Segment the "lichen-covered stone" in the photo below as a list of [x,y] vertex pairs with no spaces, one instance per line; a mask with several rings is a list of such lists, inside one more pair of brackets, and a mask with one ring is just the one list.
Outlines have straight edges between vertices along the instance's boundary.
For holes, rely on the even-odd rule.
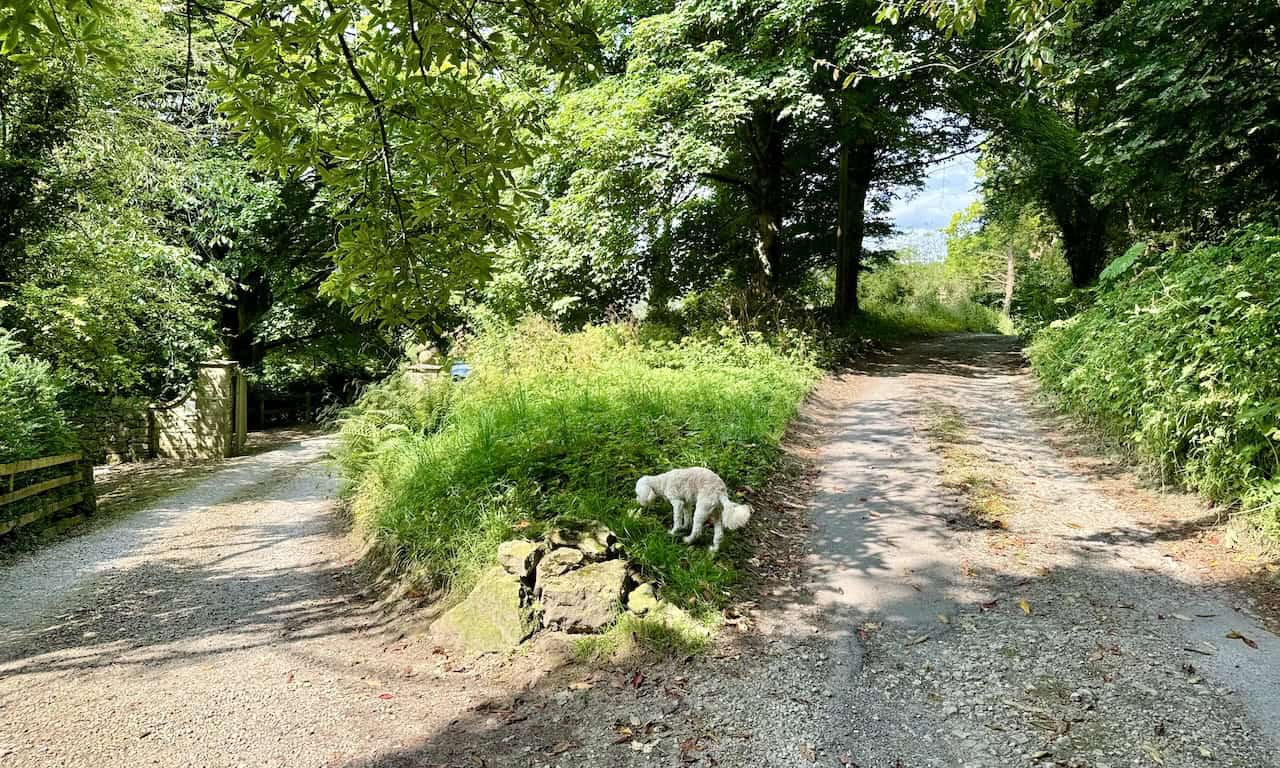
[[589,560],[597,561],[607,559],[616,551],[617,538],[613,532],[605,526],[597,524],[592,526],[578,528],[568,527],[555,528],[548,532],[546,539],[551,546],[579,549]]
[[628,609],[637,615],[644,615],[659,608],[659,602],[652,583],[643,583],[630,592],[627,601]]
[[574,546],[579,551],[589,560],[596,561],[607,559],[611,553],[609,545],[601,542],[592,535],[583,535]]
[[627,576],[625,560],[616,559],[587,565],[560,575],[549,576],[540,581],[543,619],[546,626],[573,633],[588,633],[601,631],[615,620],[619,611]]
[[528,579],[539,562],[545,549],[541,543],[525,540],[514,540],[500,544],[497,553],[498,561],[507,573],[514,575],[523,580]]
[[558,547],[543,557],[538,564],[536,569],[537,575],[536,584],[540,586],[548,578],[564,574],[580,566],[584,560],[584,555],[579,550],[569,547]]
[[445,642],[457,645],[469,653],[502,652],[515,648],[537,628],[533,608],[523,604],[521,579],[499,567],[494,567],[485,573],[465,599],[441,616],[432,627],[432,634]]
[[545,537],[546,541],[553,547],[575,547],[580,539],[580,535],[577,531],[567,528],[554,528],[547,533]]
[[597,542],[609,548],[613,548],[617,541],[617,537],[608,527],[601,525],[596,525],[592,531],[592,535]]

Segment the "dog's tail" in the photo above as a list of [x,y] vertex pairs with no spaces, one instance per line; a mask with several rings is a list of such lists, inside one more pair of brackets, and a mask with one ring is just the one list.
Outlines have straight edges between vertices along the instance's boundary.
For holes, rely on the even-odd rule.
[[752,511],[750,505],[734,503],[726,494],[722,494],[720,498],[721,510],[721,519],[725,528],[732,530],[738,529],[746,525],[750,518]]

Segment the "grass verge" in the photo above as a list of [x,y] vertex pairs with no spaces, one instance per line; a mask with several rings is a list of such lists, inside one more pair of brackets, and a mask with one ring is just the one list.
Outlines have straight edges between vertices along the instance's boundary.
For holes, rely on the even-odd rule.
[[818,373],[802,349],[782,353],[760,341],[729,334],[715,340],[644,341],[628,326],[611,326],[564,334],[543,322],[530,320],[513,327],[492,329],[470,342],[465,353],[475,373],[462,383],[439,381],[419,388],[397,378],[370,392],[344,418],[337,455],[355,521],[394,561],[397,570],[436,588],[465,588],[506,538],[536,535],[560,521],[601,521],[615,531],[631,559],[660,584],[666,598],[684,606],[715,606],[727,599],[745,552],[745,537],[728,536],[719,557],[670,537],[666,510],[639,510],[634,501],[635,478],[680,466],[706,465],[722,475],[735,495],[751,497],[767,478],[778,457],[782,432]]
[[1132,448],[1136,454],[1171,479],[1214,500],[1240,506],[1251,522],[1274,539],[1280,539],[1280,324],[1280,231],[1260,225],[1235,232],[1218,244],[1164,252],[1138,245],[1106,269],[1089,308],[1038,333],[1029,349],[1033,368],[1058,406]]
[[718,615],[708,612],[701,619],[668,605],[658,613],[644,616],[624,613],[612,627],[601,634],[584,636],[575,641],[574,654],[578,661],[591,664],[604,664],[618,658],[629,658],[644,652],[664,658],[686,657],[700,653],[709,645],[718,625]]

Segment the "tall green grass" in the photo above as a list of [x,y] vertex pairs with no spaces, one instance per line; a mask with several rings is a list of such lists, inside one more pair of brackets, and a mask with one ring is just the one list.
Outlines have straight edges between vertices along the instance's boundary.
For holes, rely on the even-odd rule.
[[498,543],[511,537],[536,535],[554,522],[599,520],[615,530],[631,559],[662,582],[667,596],[714,604],[736,577],[732,563],[741,539],[731,536],[719,559],[668,534],[669,509],[639,510],[633,499],[636,478],[686,465],[706,465],[721,474],[732,489],[759,487],[775,464],[784,429],[818,372],[801,350],[783,354],[761,342],[728,335],[717,340],[641,341],[631,329],[618,325],[566,334],[540,321],[526,321],[514,327],[489,331],[469,344],[465,354],[475,373],[462,383],[441,382],[419,389],[395,380],[368,393],[344,418],[337,455],[357,523],[405,569],[443,588],[463,586],[492,558]]
[[1145,255],[1134,249],[1107,270],[1091,307],[1038,333],[1029,350],[1036,372],[1060,404],[1134,446],[1137,452],[1189,487],[1219,501],[1239,502],[1254,521],[1273,537],[1280,537],[1280,231],[1256,226],[1236,233],[1219,244]]

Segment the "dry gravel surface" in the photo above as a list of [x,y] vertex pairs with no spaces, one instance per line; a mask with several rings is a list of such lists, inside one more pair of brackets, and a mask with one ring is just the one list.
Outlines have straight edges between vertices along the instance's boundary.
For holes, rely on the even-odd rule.
[[[800,540],[808,556],[730,618],[713,650],[698,658],[657,662],[634,656],[591,668],[572,661],[574,639],[548,634],[512,658],[455,659],[417,631],[414,614],[389,613],[363,595],[353,574],[354,547],[337,513],[324,437],[232,462],[205,481],[106,528],[44,548],[0,572],[0,766],[809,766],[1093,766],[1280,766],[1280,640],[1265,630],[1245,593],[1170,556],[1169,544],[1189,535],[1186,524],[1141,516],[1055,448],[1011,339],[967,335],[916,343],[821,385],[805,411],[818,472],[809,504],[752,523],[780,542]],[[967,512],[966,491],[946,482],[948,460],[929,435],[939,411],[959,419],[967,453],[1000,470],[1003,528],[980,525]]]

